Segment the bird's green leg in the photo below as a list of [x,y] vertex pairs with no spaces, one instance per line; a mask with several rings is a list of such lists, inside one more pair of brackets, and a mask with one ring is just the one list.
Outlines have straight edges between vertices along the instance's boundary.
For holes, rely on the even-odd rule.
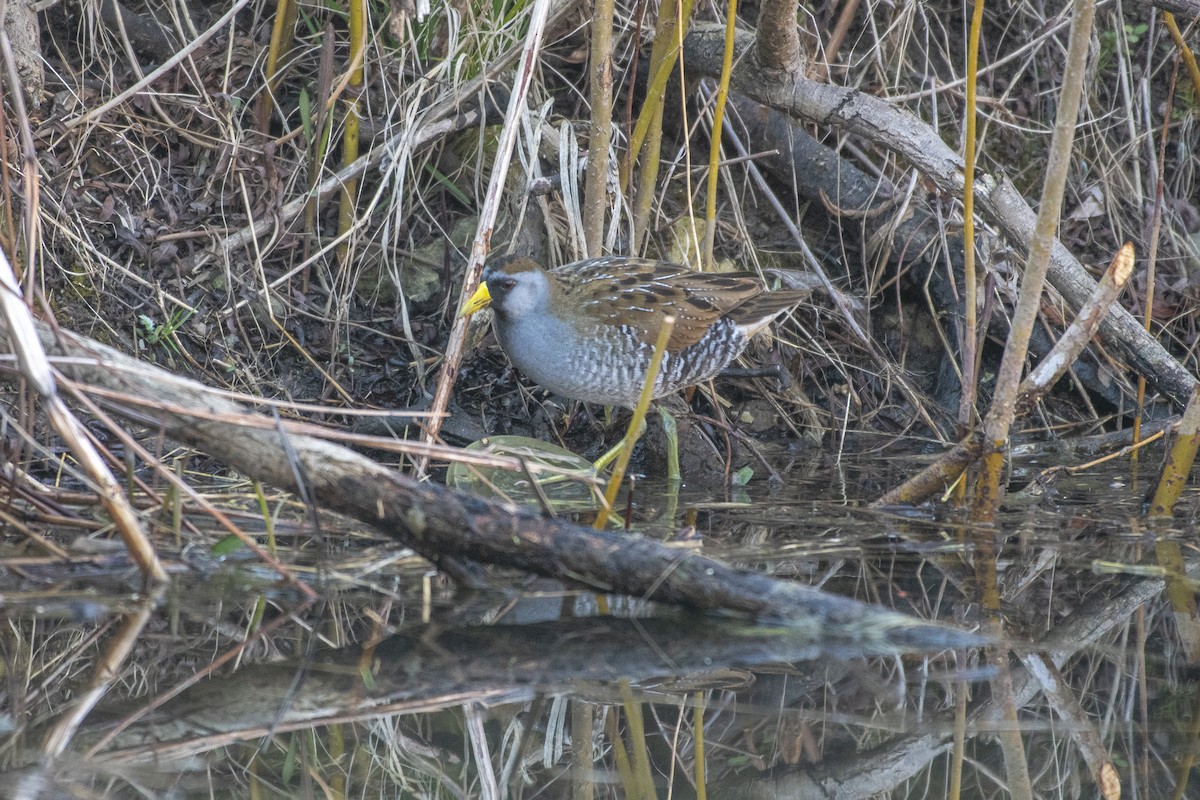
[[[681,475],[678,446],[678,437],[676,420],[670,412],[664,408],[658,408],[667,444],[667,477],[670,482],[681,482]],[[594,467],[598,473],[608,467],[616,458],[625,444],[627,438],[623,438],[593,463]],[[640,430],[634,438],[635,442],[645,431],[646,426],[644,421]]]
[[667,443],[667,476],[669,481],[673,483],[679,483],[681,479],[678,444],[677,423],[672,414],[664,407],[660,407],[659,412]]
[[[598,473],[604,470],[614,462],[624,447],[629,436],[627,434],[612,447],[593,463],[594,468]],[[644,419],[638,431],[632,438],[634,443],[643,435],[647,427]]]

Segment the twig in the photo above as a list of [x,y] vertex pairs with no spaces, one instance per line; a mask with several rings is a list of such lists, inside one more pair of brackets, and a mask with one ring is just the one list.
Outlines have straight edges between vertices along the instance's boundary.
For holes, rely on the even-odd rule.
[[[518,119],[525,109],[525,99],[535,70],[550,6],[550,0],[536,0],[533,6],[528,31],[515,77],[503,128],[498,142],[487,193],[480,211],[477,231],[468,260],[466,275],[457,306],[461,307],[476,289],[486,256],[491,246],[491,238],[519,125]],[[425,431],[425,442],[432,443],[438,439],[442,417],[448,406],[451,392],[461,362],[468,319],[456,316],[447,345],[431,409],[436,414]],[[423,474],[429,461],[422,457],[416,464],[417,474]]]
[[591,25],[590,84],[591,125],[589,134],[587,171],[582,211],[587,258],[603,255],[602,250],[610,159],[609,152],[612,136],[613,74],[613,26],[615,5],[614,0],[596,0]]
[[1063,81],[1047,164],[1043,193],[1017,302],[1012,314],[1009,336],[998,372],[992,402],[983,426],[984,442],[991,450],[985,458],[984,472],[977,485],[972,505],[972,518],[981,521],[993,520],[1000,502],[999,482],[1003,459],[1001,449],[1007,444],[1010,429],[1016,414],[1016,407],[1029,341],[1040,311],[1041,297],[1056,236],[1070,161],[1081,97],[1095,5],[1094,0],[1075,0]]

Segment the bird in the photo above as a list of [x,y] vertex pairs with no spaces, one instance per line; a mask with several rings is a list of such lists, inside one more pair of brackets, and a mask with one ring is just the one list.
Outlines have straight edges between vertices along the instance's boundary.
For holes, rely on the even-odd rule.
[[678,264],[641,258],[610,255],[583,260],[547,269],[529,256],[511,255],[491,259],[482,273],[480,283],[459,314],[465,318],[490,306],[497,340],[513,365],[533,382],[555,394],[584,402],[633,408],[641,395],[660,327],[667,315],[675,318],[652,393],[654,400],[715,377],[743,352],[752,337],[807,296],[803,291],[767,291],[763,279],[753,272],[699,272]]

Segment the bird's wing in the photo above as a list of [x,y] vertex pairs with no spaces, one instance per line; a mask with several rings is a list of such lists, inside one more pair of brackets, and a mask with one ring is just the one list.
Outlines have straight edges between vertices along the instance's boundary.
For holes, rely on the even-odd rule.
[[569,286],[567,293],[578,300],[579,310],[600,324],[632,327],[648,341],[654,341],[664,314],[674,315],[676,322],[668,343],[668,351],[678,352],[698,342],[716,321],[764,292],[762,281],[756,274],[744,272],[704,273],[666,262],[620,257],[601,257],[559,267],[551,271]]

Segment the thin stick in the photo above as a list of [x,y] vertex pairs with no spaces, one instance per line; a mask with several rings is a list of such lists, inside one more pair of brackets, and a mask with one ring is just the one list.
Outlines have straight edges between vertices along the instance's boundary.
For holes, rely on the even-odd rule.
[[613,22],[615,10],[614,0],[596,0],[591,26],[590,89],[591,121],[590,125],[587,170],[582,213],[587,257],[602,256],[602,250],[609,168],[609,152],[612,135],[613,80],[612,57]]
[[703,250],[703,269],[710,271],[714,269],[714,245],[715,239],[717,192],[721,146],[721,135],[732,70],[736,24],[737,0],[729,0],[726,15],[726,34],[721,73],[718,85],[714,110],[711,136]]
[[[480,211],[478,228],[468,259],[467,271],[458,305],[462,306],[477,287],[485,258],[490,248],[492,234],[506,180],[517,133],[520,128],[518,121],[525,108],[525,101],[536,67],[551,0],[536,0],[533,6],[529,29],[518,65],[503,128],[499,139],[487,193]],[[431,409],[435,414],[442,415],[447,409],[452,389],[462,358],[467,322],[466,318],[456,317],[448,342]],[[425,442],[432,444],[437,441],[441,425],[441,416],[436,416],[426,429]],[[429,461],[423,457],[416,462],[416,474],[424,475]]]
[[[1147,333],[1151,333],[1153,318],[1155,294],[1157,255],[1160,241],[1164,193],[1164,168],[1167,144],[1173,107],[1173,100],[1178,73],[1178,61],[1176,61],[1167,94],[1156,163],[1155,195],[1150,227],[1145,279],[1146,291],[1143,312],[1143,326]],[[1144,372],[1139,372],[1137,387],[1136,410],[1133,427],[1134,444],[1140,439],[1146,392],[1147,380]],[[1138,453],[1135,449],[1131,461],[1136,471]],[[1195,399],[1195,393],[1188,405],[1190,408]]]
[[985,458],[985,470],[976,489],[972,511],[974,520],[993,520],[1000,502],[999,487],[1003,456],[1002,449],[1007,442],[1015,413],[1022,369],[1027,355],[1029,341],[1039,313],[1041,296],[1056,235],[1076,128],[1095,7],[1094,0],[1074,0],[1074,9],[1064,70],[1064,79],[1047,162],[1046,177],[1037,220],[1003,358],[998,372],[994,397],[984,425],[984,441],[990,452]]
[[964,319],[961,327],[960,350],[962,365],[962,380],[958,421],[961,435],[974,424],[979,362],[978,355],[978,279],[975,261],[974,192],[976,160],[978,55],[980,34],[983,20],[984,0],[977,0],[974,6],[968,43],[964,146],[963,236],[964,279]]

